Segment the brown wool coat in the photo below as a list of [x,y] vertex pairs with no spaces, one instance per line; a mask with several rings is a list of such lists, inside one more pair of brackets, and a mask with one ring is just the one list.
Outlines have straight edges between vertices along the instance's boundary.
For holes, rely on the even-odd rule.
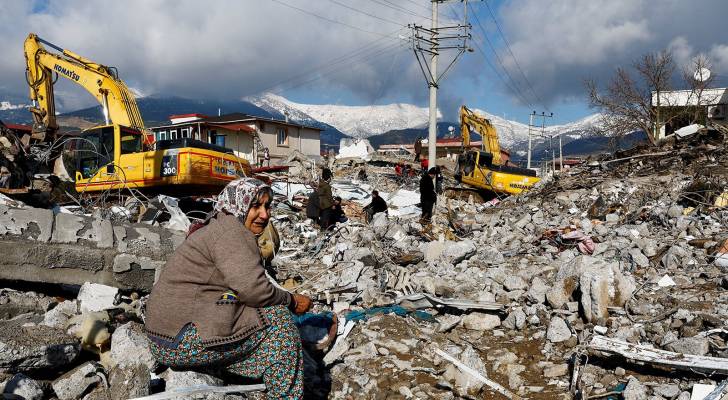
[[[235,216],[220,213],[206,226],[196,231],[181,244],[169,259],[153,289],[146,307],[145,328],[150,337],[173,343],[183,327],[189,323],[194,323],[205,346],[213,346],[241,341],[267,324],[257,309],[276,305],[289,305],[291,298],[289,292],[277,288],[270,283],[261,264],[256,238]],[[223,293],[232,289],[238,296],[238,300],[220,300]]]

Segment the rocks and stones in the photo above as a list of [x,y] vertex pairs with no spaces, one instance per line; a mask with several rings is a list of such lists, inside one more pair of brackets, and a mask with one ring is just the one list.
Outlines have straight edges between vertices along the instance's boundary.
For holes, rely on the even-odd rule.
[[79,312],[78,303],[74,300],[67,300],[59,303],[53,308],[47,311],[44,315],[43,320],[40,325],[48,326],[53,328],[62,329],[66,328],[69,318],[75,315]]
[[567,375],[569,368],[568,364],[558,364],[556,365],[552,365],[544,368],[544,377],[549,378],[554,378]]
[[552,317],[547,330],[546,336],[549,341],[553,343],[559,343],[563,342],[567,340],[571,337],[571,332],[567,324],[562,318],[556,316]]
[[118,294],[119,289],[115,287],[87,282],[82,285],[77,298],[80,302],[80,308],[83,313],[89,311],[94,312],[107,310],[115,308],[115,300]]
[[120,367],[129,367],[141,364],[146,366],[150,370],[154,368],[156,362],[154,357],[151,352],[146,335],[141,324],[134,322],[130,322],[117,328],[114,332],[111,339],[111,352],[110,356],[114,365]]
[[626,387],[622,394],[624,400],[647,400],[647,387],[634,377],[631,377],[628,382]]
[[474,312],[463,317],[462,322],[463,326],[467,329],[481,331],[491,330],[501,325],[501,320],[497,315],[475,312]]
[[527,282],[519,276],[515,275],[508,275],[504,281],[503,280],[503,285],[505,289],[509,291],[522,290],[527,288],[528,286]]
[[654,393],[659,395],[667,399],[671,399],[675,398],[679,395],[681,391],[679,385],[673,384],[666,384],[662,385],[659,385],[653,388]]
[[451,264],[457,264],[464,260],[469,258],[473,256],[476,252],[476,247],[471,240],[465,240],[457,242],[446,242],[444,250],[441,255]]
[[527,293],[528,299],[533,303],[540,304],[544,303],[546,298],[546,294],[549,288],[540,277],[534,277],[532,280],[531,285]]
[[91,386],[96,384],[103,379],[96,373],[102,368],[94,362],[87,362],[63,375],[54,381],[52,385],[54,391],[57,397],[61,400],[75,400],[80,398],[87,390]]
[[20,373],[13,376],[5,385],[3,392],[3,394],[6,394],[18,396],[26,400],[39,400],[43,398],[44,392],[39,382],[21,373]]
[[708,354],[710,347],[710,342],[708,338],[702,337],[690,337],[676,340],[671,342],[666,346],[668,350],[680,353],[701,356]]
[[130,399],[149,395],[150,387],[150,371],[145,364],[135,364],[137,365],[123,367],[117,366],[111,369],[109,376],[109,397],[112,399]]
[[44,326],[23,327],[11,322],[2,322],[0,326],[0,371],[15,372],[24,372],[42,370],[56,370],[73,362],[79,354],[80,350],[79,340],[67,334],[62,330]]
[[522,309],[516,309],[510,313],[503,322],[503,326],[508,329],[516,329],[520,330],[525,326],[527,317],[525,313]]

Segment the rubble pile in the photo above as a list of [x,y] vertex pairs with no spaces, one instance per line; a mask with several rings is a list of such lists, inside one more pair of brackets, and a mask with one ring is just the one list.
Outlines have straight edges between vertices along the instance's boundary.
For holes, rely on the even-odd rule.
[[[727,220],[728,161],[725,137],[714,132],[694,134],[683,141],[649,149],[638,149],[563,171],[524,195],[485,203],[440,197],[432,224],[419,222],[417,178],[396,176],[389,165],[335,165],[334,194],[342,197],[350,220],[327,232],[320,232],[298,207],[278,207],[274,219],[282,244],[270,267],[271,275],[285,288],[311,296],[315,302],[313,313],[331,312],[337,316],[336,340],[314,343],[305,335],[305,387],[310,398],[415,398],[424,399],[491,398],[566,399],[571,398],[688,399],[726,389],[719,384],[728,376],[728,227]],[[174,388],[224,384],[219,377],[198,372],[166,370],[154,365],[141,330],[143,297],[103,285],[85,284],[75,299],[50,298],[36,293],[5,290],[0,293],[0,330],[23,330],[22,336],[0,334],[0,369],[6,373],[4,391],[30,398],[131,398]],[[391,207],[388,214],[380,213],[367,225],[357,212],[376,188]],[[289,198],[295,206],[304,206],[306,187]],[[360,169],[366,168],[367,181],[360,180]],[[220,399],[244,395],[217,393]]]

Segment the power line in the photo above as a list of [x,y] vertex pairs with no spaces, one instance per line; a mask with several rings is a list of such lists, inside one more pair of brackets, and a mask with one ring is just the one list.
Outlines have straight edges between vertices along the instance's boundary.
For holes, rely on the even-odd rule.
[[360,10],[356,8],[340,2],[336,0],[328,0],[331,2],[340,6],[356,12],[379,20],[400,26],[407,26],[399,22],[388,19]]
[[424,9],[428,11],[430,11],[430,8],[426,6],[421,5],[421,4],[413,0],[405,0]]
[[[469,7],[479,27],[482,32],[482,37],[483,37],[494,54],[499,65],[511,81],[522,99],[526,98],[521,91],[516,81],[505,66],[494,46],[488,37],[487,33],[484,28],[479,18],[472,8],[473,7]],[[527,105],[532,108],[533,104],[529,101],[525,101]]]
[[[357,59],[356,60],[352,60],[348,63],[343,65],[339,68],[334,69],[318,76],[305,81],[300,82],[280,89],[276,91],[279,93],[289,90],[294,89],[319,80],[328,75],[339,71],[351,65],[359,62],[361,60]],[[378,58],[393,51],[401,51],[407,48],[400,43],[396,43],[386,47],[377,52],[370,54],[366,55],[366,60],[373,60]]]
[[411,10],[393,3],[388,0],[369,0],[371,1],[389,8],[406,14],[420,18],[423,18],[431,21],[431,17],[419,14]]
[[[495,24],[507,48],[517,67],[527,84],[531,91],[537,99],[546,110],[550,112],[550,111],[538,94],[537,94],[532,85],[525,74],[512,51],[511,47],[498,22],[490,6],[486,0],[484,2],[487,8],[491,17]],[[471,9],[472,12],[472,6]]]
[[[508,76],[513,84],[509,83],[507,79],[503,77],[501,72],[496,68],[480,45],[477,41],[473,39],[472,42],[483,58],[487,64],[492,70],[497,78],[500,80],[503,85],[509,89],[511,93],[517,97],[523,104],[527,104],[531,108],[531,103],[523,94],[513,81],[512,77]],[[461,19],[456,10],[450,8],[449,10],[453,17],[457,20]],[[504,69],[501,63],[501,67],[506,73],[508,72]],[[481,28],[482,31],[482,25]]]
[[352,25],[339,21],[328,18],[298,7],[291,5],[280,0],[272,0],[272,1],[292,9],[294,9],[304,13],[327,21],[345,26],[362,32],[371,34],[383,37],[396,38],[381,33],[368,30]]

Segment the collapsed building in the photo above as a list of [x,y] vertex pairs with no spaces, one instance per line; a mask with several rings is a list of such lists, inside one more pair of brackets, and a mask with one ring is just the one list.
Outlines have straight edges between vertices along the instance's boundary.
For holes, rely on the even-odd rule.
[[[277,200],[273,219],[282,243],[270,266],[271,275],[282,287],[309,295],[315,300],[314,315],[337,316],[330,327],[300,326],[305,346],[305,388],[310,398],[406,398],[435,399],[472,398],[583,398],[666,399],[721,398],[727,377],[728,265],[728,152],[723,132],[702,130],[689,136],[673,138],[658,148],[640,148],[587,162],[546,178],[524,195],[479,202],[475,196],[440,197],[431,227],[419,224],[417,177],[395,175],[392,163],[380,158],[369,161],[331,160],[335,175],[331,188],[342,197],[349,221],[328,232],[320,232],[302,212],[318,168],[302,154],[289,156],[291,171],[285,178],[271,176]],[[117,212],[34,208],[6,196],[0,204],[0,274],[5,289],[0,290],[0,369],[5,393],[36,399],[136,398],[153,394],[196,393],[204,398],[244,398],[259,387],[204,371],[175,371],[155,364],[143,333],[144,301],[167,256],[184,240],[185,224],[133,219]],[[389,213],[378,213],[370,224],[363,223],[362,210],[374,188],[390,205]],[[367,172],[367,182],[357,180],[362,168]]]

